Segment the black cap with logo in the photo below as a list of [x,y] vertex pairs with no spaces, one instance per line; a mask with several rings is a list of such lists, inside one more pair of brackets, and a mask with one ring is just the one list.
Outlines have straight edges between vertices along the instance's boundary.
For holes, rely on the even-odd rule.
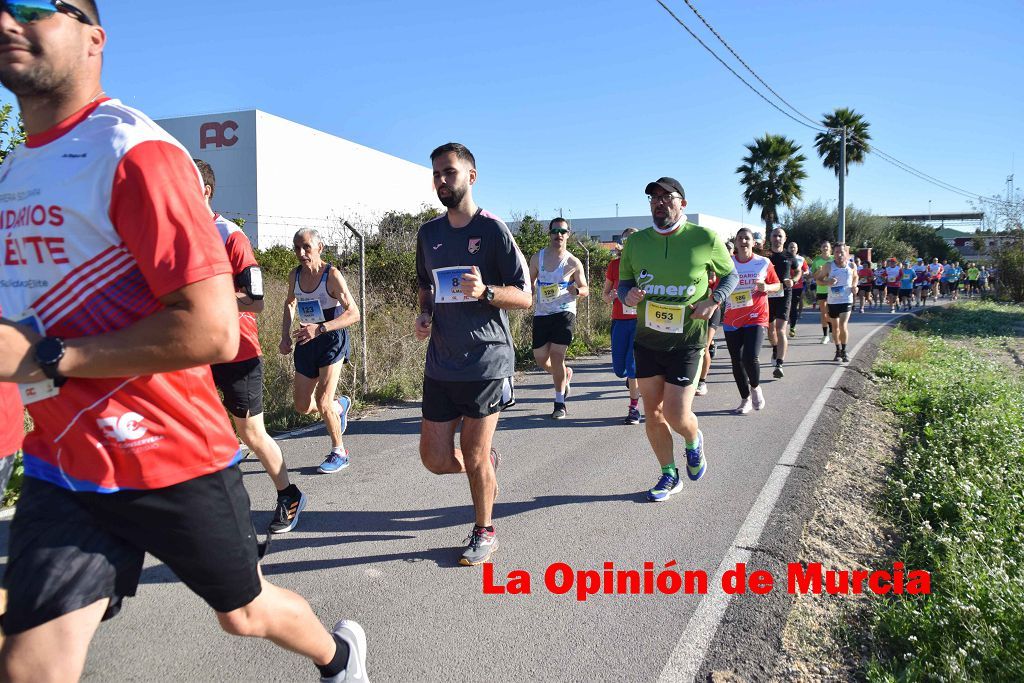
[[678,192],[681,197],[685,200],[685,193],[683,187],[676,179],[669,177],[662,177],[648,184],[645,189],[646,194],[651,195],[654,188],[659,187],[669,193]]

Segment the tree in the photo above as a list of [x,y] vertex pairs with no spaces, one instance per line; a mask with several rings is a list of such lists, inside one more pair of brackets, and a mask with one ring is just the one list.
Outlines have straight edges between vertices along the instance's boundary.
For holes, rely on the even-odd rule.
[[833,113],[823,115],[822,125],[830,130],[815,135],[815,146],[825,168],[831,169],[839,177],[842,140],[838,129],[847,128],[846,161],[845,174],[849,175],[849,166],[853,163],[863,163],[866,155],[870,150],[869,142],[871,138],[868,131],[870,124],[864,120],[863,116],[848,108],[837,108]]
[[10,103],[0,106],[0,163],[2,163],[11,152],[25,140],[26,136],[20,112],[15,119],[13,116],[13,107]]
[[802,167],[806,157],[799,153],[800,146],[783,135],[766,134],[762,137],[756,138],[752,144],[744,145],[749,152],[743,159],[743,164],[735,170],[741,177],[740,182],[744,186],[743,195],[748,211],[756,205],[761,207],[761,218],[768,232],[779,223],[779,207],[791,208],[802,195],[800,182],[808,176]]
[[549,244],[548,231],[547,226],[540,221],[529,215],[524,215],[520,223],[519,229],[514,238],[523,254],[529,259],[533,255]]

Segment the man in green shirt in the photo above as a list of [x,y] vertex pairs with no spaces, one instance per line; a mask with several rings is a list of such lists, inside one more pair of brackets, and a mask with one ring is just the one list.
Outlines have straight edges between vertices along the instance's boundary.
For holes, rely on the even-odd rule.
[[972,298],[978,291],[978,283],[980,272],[980,270],[975,263],[970,263],[967,270],[968,292],[969,298]]
[[[831,341],[832,333],[832,323],[827,314],[827,306],[826,301],[829,290],[827,286],[816,285],[816,294],[815,296],[820,315],[820,322],[823,333],[821,344],[827,344]],[[825,240],[821,242],[819,254],[812,260],[811,271],[812,275],[818,272],[819,268],[833,260],[832,253],[832,246],[830,241]]]
[[[738,278],[724,242],[712,231],[687,222],[684,210],[687,204],[681,184],[673,178],[663,177],[646,185],[654,225],[632,235],[623,250],[620,261],[618,295],[625,305],[637,309],[637,328],[634,347],[636,374],[645,406],[647,435],[661,468],[661,478],[647,494],[651,501],[664,501],[682,488],[681,479],[674,460],[672,431],[684,437],[688,477],[696,482],[706,471],[703,436],[691,408],[701,370],[707,333],[707,321],[734,289]],[[719,277],[719,283],[708,298],[709,274],[713,270]]]

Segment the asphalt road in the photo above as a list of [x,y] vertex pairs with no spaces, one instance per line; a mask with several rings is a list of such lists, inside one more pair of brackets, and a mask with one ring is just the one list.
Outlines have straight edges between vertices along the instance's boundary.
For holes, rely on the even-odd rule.
[[[494,444],[503,454],[495,516],[501,547],[493,556],[496,582],[515,569],[530,573],[533,592],[522,595],[485,595],[482,567],[459,567],[456,562],[473,520],[465,475],[433,476],[421,466],[418,455],[419,404],[379,410],[351,421],[345,439],[353,465],[334,476],[315,473],[329,445],[321,429],[280,440],[294,481],[311,499],[295,532],[276,537],[262,567],[270,580],[305,595],[326,625],[340,618],[358,619],[368,633],[370,676],[380,681],[658,680],[672,655],[703,596],[598,594],[579,602],[574,592],[555,596],[544,587],[545,569],[560,561],[577,570],[601,570],[607,561],[617,569],[641,570],[647,561],[658,571],[674,559],[678,570],[703,570],[709,577],[709,593],[720,591],[718,569],[773,468],[837,364],[831,362],[834,347],[821,345],[816,312],[806,310],[781,380],[772,380],[767,347],[761,353],[766,409],[743,417],[730,414],[738,401],[724,344],[710,371],[710,394],[695,401],[705,438],[709,471],[664,504],[647,503],[644,492],[657,481],[659,470],[641,426],[622,425],[628,398],[623,382],[612,374],[608,356],[577,361],[567,420],[550,420],[552,389],[546,374],[525,373],[517,386],[518,405],[502,415]],[[98,629],[83,677],[103,681],[148,680],[312,680],[316,671],[306,662],[263,641],[232,638],[220,632],[213,614],[160,563],[148,559],[138,597],[128,600],[122,614]],[[274,500],[273,488],[257,461],[242,463],[258,529],[266,528]],[[854,314],[852,342],[895,317],[887,313]],[[7,521],[0,524],[0,544],[6,549]]]

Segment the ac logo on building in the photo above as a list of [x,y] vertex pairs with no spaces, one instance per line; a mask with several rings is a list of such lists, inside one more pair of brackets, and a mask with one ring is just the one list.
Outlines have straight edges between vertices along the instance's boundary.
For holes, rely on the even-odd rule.
[[200,149],[205,149],[209,146],[214,146],[218,148],[225,147],[230,147],[234,145],[239,141],[236,132],[239,126],[236,122],[232,120],[221,122],[207,122],[202,124],[199,129]]

